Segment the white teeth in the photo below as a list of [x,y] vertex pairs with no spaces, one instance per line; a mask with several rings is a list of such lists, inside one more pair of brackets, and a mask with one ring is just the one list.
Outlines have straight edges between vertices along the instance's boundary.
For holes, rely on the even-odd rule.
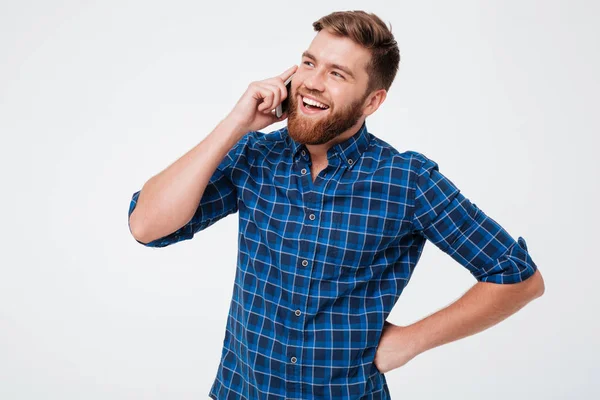
[[327,106],[314,100],[304,97],[302,97],[303,101],[308,104],[310,105],[319,107],[323,109],[327,109],[329,107]]

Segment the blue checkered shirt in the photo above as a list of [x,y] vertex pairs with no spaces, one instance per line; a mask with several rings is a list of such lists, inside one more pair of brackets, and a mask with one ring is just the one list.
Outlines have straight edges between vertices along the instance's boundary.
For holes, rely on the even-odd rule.
[[[143,245],[160,248],[189,238],[228,215],[239,212],[238,255],[234,286],[218,369],[208,396],[215,399],[390,399],[386,376],[378,370],[373,362],[385,320],[410,279],[427,239],[467,269],[477,281],[509,284],[526,280],[537,269],[521,236],[516,242],[501,226],[465,197],[450,180],[439,172],[437,163],[414,151],[400,152],[368,131],[365,123],[354,136],[327,149],[328,166],[312,182],[308,149],[288,136],[287,127],[268,133],[249,131],[226,155],[212,176],[193,217],[186,225],[166,236]],[[134,193],[129,206],[129,216],[135,207],[139,192]]]

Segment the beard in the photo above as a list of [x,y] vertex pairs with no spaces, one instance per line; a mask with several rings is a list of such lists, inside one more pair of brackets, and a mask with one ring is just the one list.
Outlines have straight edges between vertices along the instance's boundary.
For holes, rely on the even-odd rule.
[[302,100],[298,98],[296,92],[289,100],[288,122],[287,124],[289,136],[299,144],[318,145],[326,143],[337,137],[351,128],[356,124],[362,115],[362,105],[368,92],[363,97],[356,100],[341,110],[331,113],[331,107],[327,110],[319,112],[326,114],[322,116],[317,114],[310,116],[304,115],[299,109],[299,104]]

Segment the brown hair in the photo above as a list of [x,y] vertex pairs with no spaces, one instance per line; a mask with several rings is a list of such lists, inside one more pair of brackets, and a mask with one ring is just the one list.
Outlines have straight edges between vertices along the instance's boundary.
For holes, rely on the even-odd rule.
[[367,13],[361,10],[353,11],[337,11],[323,17],[313,23],[314,30],[318,32],[325,28],[337,36],[347,37],[356,43],[370,50],[372,59],[367,63],[366,70],[369,76],[369,80],[366,94],[381,89],[389,90],[399,68],[400,56],[398,45],[391,31],[391,22],[389,29],[379,17],[372,13]]

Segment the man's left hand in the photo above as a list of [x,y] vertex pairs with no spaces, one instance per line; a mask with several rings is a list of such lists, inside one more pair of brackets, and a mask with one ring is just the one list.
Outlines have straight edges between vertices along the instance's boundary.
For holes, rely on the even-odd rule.
[[374,360],[374,364],[381,373],[385,373],[399,367],[404,365],[417,355],[412,346],[413,341],[408,337],[409,331],[406,327],[395,325],[389,322],[385,321],[383,330],[379,342]]

